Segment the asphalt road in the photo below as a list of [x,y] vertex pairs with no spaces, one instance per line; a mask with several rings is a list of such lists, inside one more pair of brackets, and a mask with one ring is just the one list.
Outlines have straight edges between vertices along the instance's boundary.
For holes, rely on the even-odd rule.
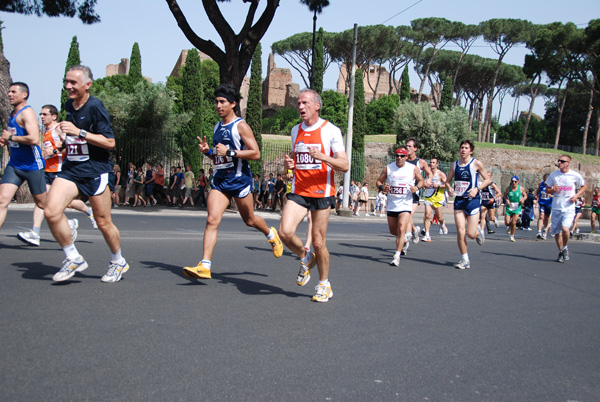
[[[11,209],[0,235],[0,293],[2,301],[0,316],[0,401],[126,400],[131,401],[509,401],[596,401],[600,399],[600,244],[576,240],[570,243],[571,260],[564,264],[556,263],[557,250],[553,240],[536,241],[534,232],[517,232],[517,243],[510,243],[502,228],[481,246],[469,240],[472,269],[463,271],[451,267],[459,258],[453,224],[447,237],[433,234],[433,242],[411,245],[399,268],[389,266],[394,246],[384,218],[358,219],[334,217],[328,230],[333,298],[327,303],[311,303],[318,274],[303,288],[294,284],[299,262],[287,250],[280,259],[274,258],[263,235],[247,228],[236,214],[225,215],[213,261],[213,280],[190,280],[182,275],[181,267],[198,263],[206,213],[176,210],[161,213],[149,208],[141,210],[118,210],[113,217],[121,232],[123,253],[132,268],[117,285],[100,283],[111,256],[101,236],[80,213],[68,214],[81,220],[77,246],[91,267],[60,285],[50,280],[65,257],[44,224],[41,247],[25,246],[14,235],[31,224],[31,210]],[[278,215],[265,213],[269,225],[278,226]]]

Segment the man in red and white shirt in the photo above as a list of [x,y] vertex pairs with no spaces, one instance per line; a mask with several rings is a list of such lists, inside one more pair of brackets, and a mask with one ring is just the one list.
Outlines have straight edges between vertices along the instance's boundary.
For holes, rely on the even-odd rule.
[[[294,127],[291,132],[292,144],[292,152],[285,156],[285,168],[294,170],[291,191],[288,195],[288,202],[283,211],[279,229],[280,236],[285,245],[300,258],[301,265],[296,282],[299,286],[303,286],[310,280],[310,270],[316,263],[319,271],[320,281],[316,288],[316,293],[311,300],[326,303],[333,294],[328,278],[329,274],[329,253],[326,247],[326,232],[331,208],[335,206],[335,192],[334,171],[348,172],[349,162],[346,154],[340,129],[331,123],[320,118],[319,114],[322,104],[321,97],[314,90],[306,89],[300,92],[298,103],[298,109],[303,123]],[[302,241],[296,234],[297,227],[309,211],[313,222],[312,237],[315,254],[305,250]]]

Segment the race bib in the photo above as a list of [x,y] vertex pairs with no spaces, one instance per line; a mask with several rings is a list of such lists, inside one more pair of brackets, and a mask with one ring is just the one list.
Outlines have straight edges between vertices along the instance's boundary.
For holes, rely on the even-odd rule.
[[540,193],[540,199],[545,200],[546,200],[550,199],[550,195],[548,194],[544,191],[543,191],[541,192]]
[[518,209],[520,205],[519,202],[510,202],[509,205],[509,209],[514,211]]
[[295,168],[301,170],[320,170],[322,166],[321,161],[312,157],[309,152],[309,148],[315,148],[321,152],[321,144],[311,144],[297,143],[295,149],[294,153],[295,155]]
[[490,193],[488,192],[482,192],[481,195],[481,200],[484,201],[489,201],[490,199]]
[[433,188],[427,188],[425,191],[424,196],[426,197],[430,197],[434,194],[436,189],[432,187]]
[[231,168],[234,166],[233,159],[232,157],[225,156],[215,155],[214,160],[214,169],[218,170],[221,169],[226,169]]
[[89,153],[87,141],[83,139],[71,136],[67,136],[65,140],[66,147],[67,151],[67,159],[70,161],[80,162],[89,160]]
[[405,195],[409,193],[410,193],[410,188],[408,184],[402,183],[391,183],[389,193],[393,195]]
[[455,196],[460,197],[464,195],[468,188],[470,184],[470,182],[466,181],[455,181],[454,186]]

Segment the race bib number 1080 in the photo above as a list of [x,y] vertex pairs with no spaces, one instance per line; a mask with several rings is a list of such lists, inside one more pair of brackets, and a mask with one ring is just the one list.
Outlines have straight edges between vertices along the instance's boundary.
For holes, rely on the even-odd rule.
[[315,148],[321,151],[321,144],[308,144],[300,143],[296,144],[295,151],[295,168],[301,170],[317,170],[321,169],[321,161],[312,157],[309,152],[309,148]]

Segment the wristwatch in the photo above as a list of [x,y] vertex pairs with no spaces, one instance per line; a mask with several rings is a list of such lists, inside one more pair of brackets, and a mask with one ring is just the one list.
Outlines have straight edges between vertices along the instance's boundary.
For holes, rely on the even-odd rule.
[[78,137],[82,139],[85,139],[88,133],[86,130],[82,129],[81,129],[79,133]]
[[237,153],[236,151],[232,149],[228,149],[226,152],[226,156],[231,157],[236,157]]
[[13,135],[11,134],[10,136],[9,134],[8,141],[12,141]]

